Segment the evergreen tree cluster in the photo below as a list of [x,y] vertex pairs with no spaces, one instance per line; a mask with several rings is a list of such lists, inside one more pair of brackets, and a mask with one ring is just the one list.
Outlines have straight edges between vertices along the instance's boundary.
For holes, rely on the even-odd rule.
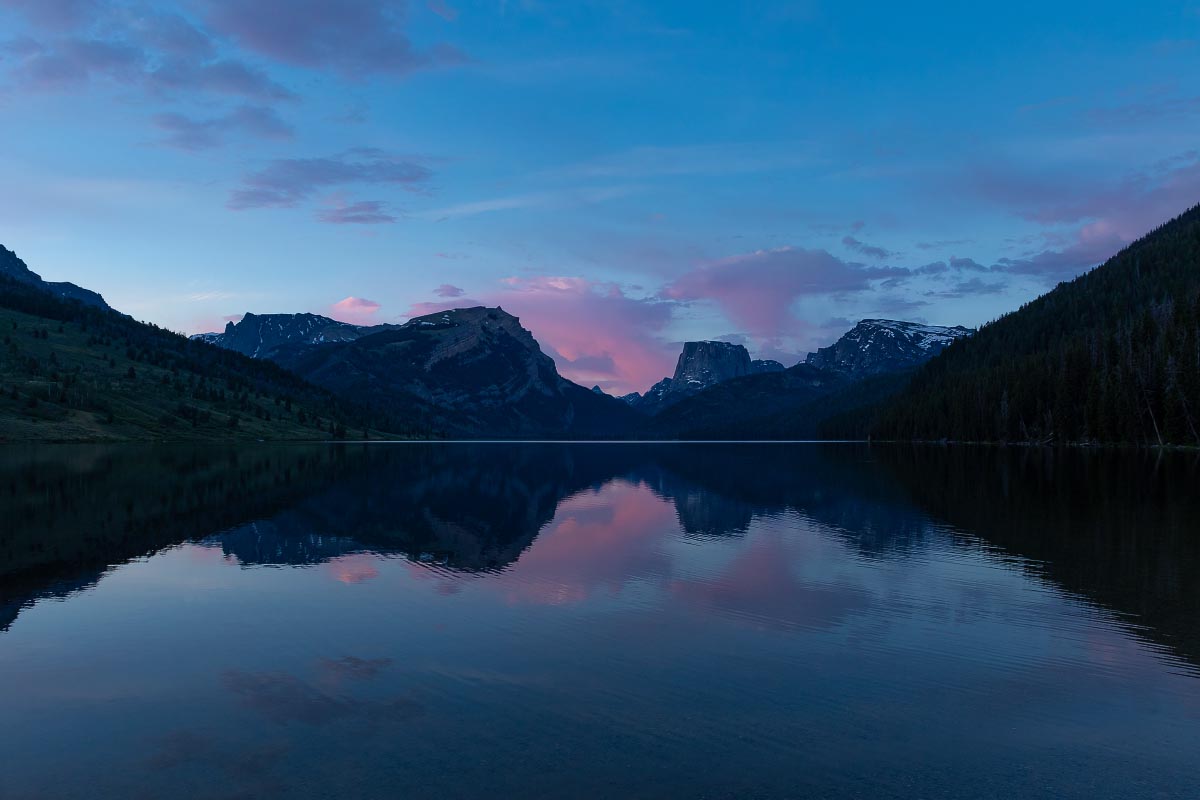
[[181,430],[211,427],[237,432],[245,419],[257,420],[253,430],[263,434],[276,430],[291,436],[346,438],[348,429],[417,437],[427,433],[399,416],[374,409],[369,411],[311,384],[270,361],[258,360],[131,319],[111,310],[59,298],[34,286],[0,276],[0,309],[15,312],[28,322],[6,322],[0,337],[0,397],[9,409],[19,409],[23,418],[52,422],[64,420],[70,412],[90,412],[110,426],[120,417],[121,403],[128,397],[140,398],[139,407],[157,407],[157,419],[136,422],[154,436],[178,436]]
[[1114,443],[1144,445],[1200,445],[1200,209],[1198,205],[1124,249],[1103,265],[982,328],[975,336],[957,342],[918,371],[908,388],[894,400],[825,432],[841,434],[866,433],[886,439],[1057,443]]

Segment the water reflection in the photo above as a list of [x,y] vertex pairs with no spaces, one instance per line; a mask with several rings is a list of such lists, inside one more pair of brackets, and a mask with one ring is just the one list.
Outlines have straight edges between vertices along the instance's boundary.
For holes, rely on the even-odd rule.
[[[671,578],[671,561],[657,543],[671,532],[671,515],[685,534],[700,537],[742,536],[756,520],[794,514],[821,524],[867,558],[903,558],[930,537],[930,518],[1016,559],[1020,568],[1123,615],[1194,664],[1200,664],[1200,459],[1194,455],[980,448],[920,448],[847,446],[681,445],[438,444],[265,447],[56,447],[0,451],[0,517],[8,521],[0,541],[0,630],[9,626],[23,607],[41,598],[65,597],[95,583],[109,567],[187,541],[218,549],[228,561],[244,566],[321,566],[339,582],[362,583],[378,577],[376,554],[401,556],[423,567],[466,572],[513,571],[509,600],[563,603],[646,576]],[[797,542],[777,535],[740,554],[720,580],[697,586],[677,580],[671,590],[700,602],[785,608],[852,609],[855,598],[804,598],[782,569],[802,558]],[[787,613],[766,611],[761,616],[786,623]]]
[[407,444],[273,447],[71,447],[0,451],[0,701],[11,724],[0,735],[1,796],[331,796],[579,796],[760,796],[1192,796],[1200,787],[1191,767],[1200,726],[1200,464],[1194,454],[801,445]]

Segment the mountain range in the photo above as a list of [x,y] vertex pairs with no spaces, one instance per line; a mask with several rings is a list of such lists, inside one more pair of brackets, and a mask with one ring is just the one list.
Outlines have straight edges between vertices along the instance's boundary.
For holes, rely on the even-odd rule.
[[645,392],[617,398],[566,380],[519,319],[498,307],[452,308],[395,325],[358,326],[313,314],[247,314],[221,331],[183,338],[112,311],[100,295],[69,283],[46,283],[9,250],[0,247],[0,325],[11,330],[0,366],[0,439],[209,438],[213,437],[308,438],[378,434],[463,438],[861,438],[1200,444],[1200,208],[1193,209],[1125,249],[1109,262],[978,331],[885,319],[863,319],[837,341],[792,366],[753,358],[741,344],[722,341],[684,342],[674,371]]
[[[645,393],[611,398],[596,387],[589,392],[559,375],[553,362],[516,318],[499,308],[452,309],[413,319],[403,325],[357,326],[310,314],[248,314],[221,333],[196,334],[193,338],[275,362],[315,384],[378,409],[394,409],[402,401],[407,414],[453,436],[528,437],[763,438],[767,422],[867,377],[903,372],[937,355],[951,342],[972,332],[964,327],[949,328],[888,320],[864,320],[834,344],[790,369],[775,360],[752,360],[744,345],[721,341],[684,342],[673,376],[663,378]],[[811,423],[802,433],[815,435]]]
[[398,408],[448,435],[496,437],[613,437],[632,427],[637,415],[625,404],[607,395],[594,393],[560,376],[553,362],[516,317],[499,308],[454,309],[412,319],[402,325],[355,326],[310,314],[247,315],[220,334],[202,334],[196,338],[276,363],[312,383],[384,413]]

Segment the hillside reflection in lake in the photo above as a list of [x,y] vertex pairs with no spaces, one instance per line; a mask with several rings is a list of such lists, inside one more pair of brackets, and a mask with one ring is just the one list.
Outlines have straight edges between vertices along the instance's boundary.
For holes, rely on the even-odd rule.
[[278,447],[53,447],[0,450],[0,798],[188,797],[964,797],[1192,798],[1200,796],[1200,471],[1195,455],[784,444],[715,445],[373,444]]

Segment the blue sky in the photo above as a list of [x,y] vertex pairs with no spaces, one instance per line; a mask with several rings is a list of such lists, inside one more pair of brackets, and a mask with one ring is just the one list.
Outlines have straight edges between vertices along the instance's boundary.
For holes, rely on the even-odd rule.
[[357,322],[390,322],[451,305],[496,303],[518,314],[570,378],[617,392],[641,388],[670,371],[683,339],[727,338],[789,363],[871,315],[977,326],[1098,263],[1126,243],[1200,200],[1200,2],[1171,3],[760,3],[311,0],[0,0],[0,239],[47,279],[79,282],[135,316],[187,333],[219,327],[242,312],[314,311]]

